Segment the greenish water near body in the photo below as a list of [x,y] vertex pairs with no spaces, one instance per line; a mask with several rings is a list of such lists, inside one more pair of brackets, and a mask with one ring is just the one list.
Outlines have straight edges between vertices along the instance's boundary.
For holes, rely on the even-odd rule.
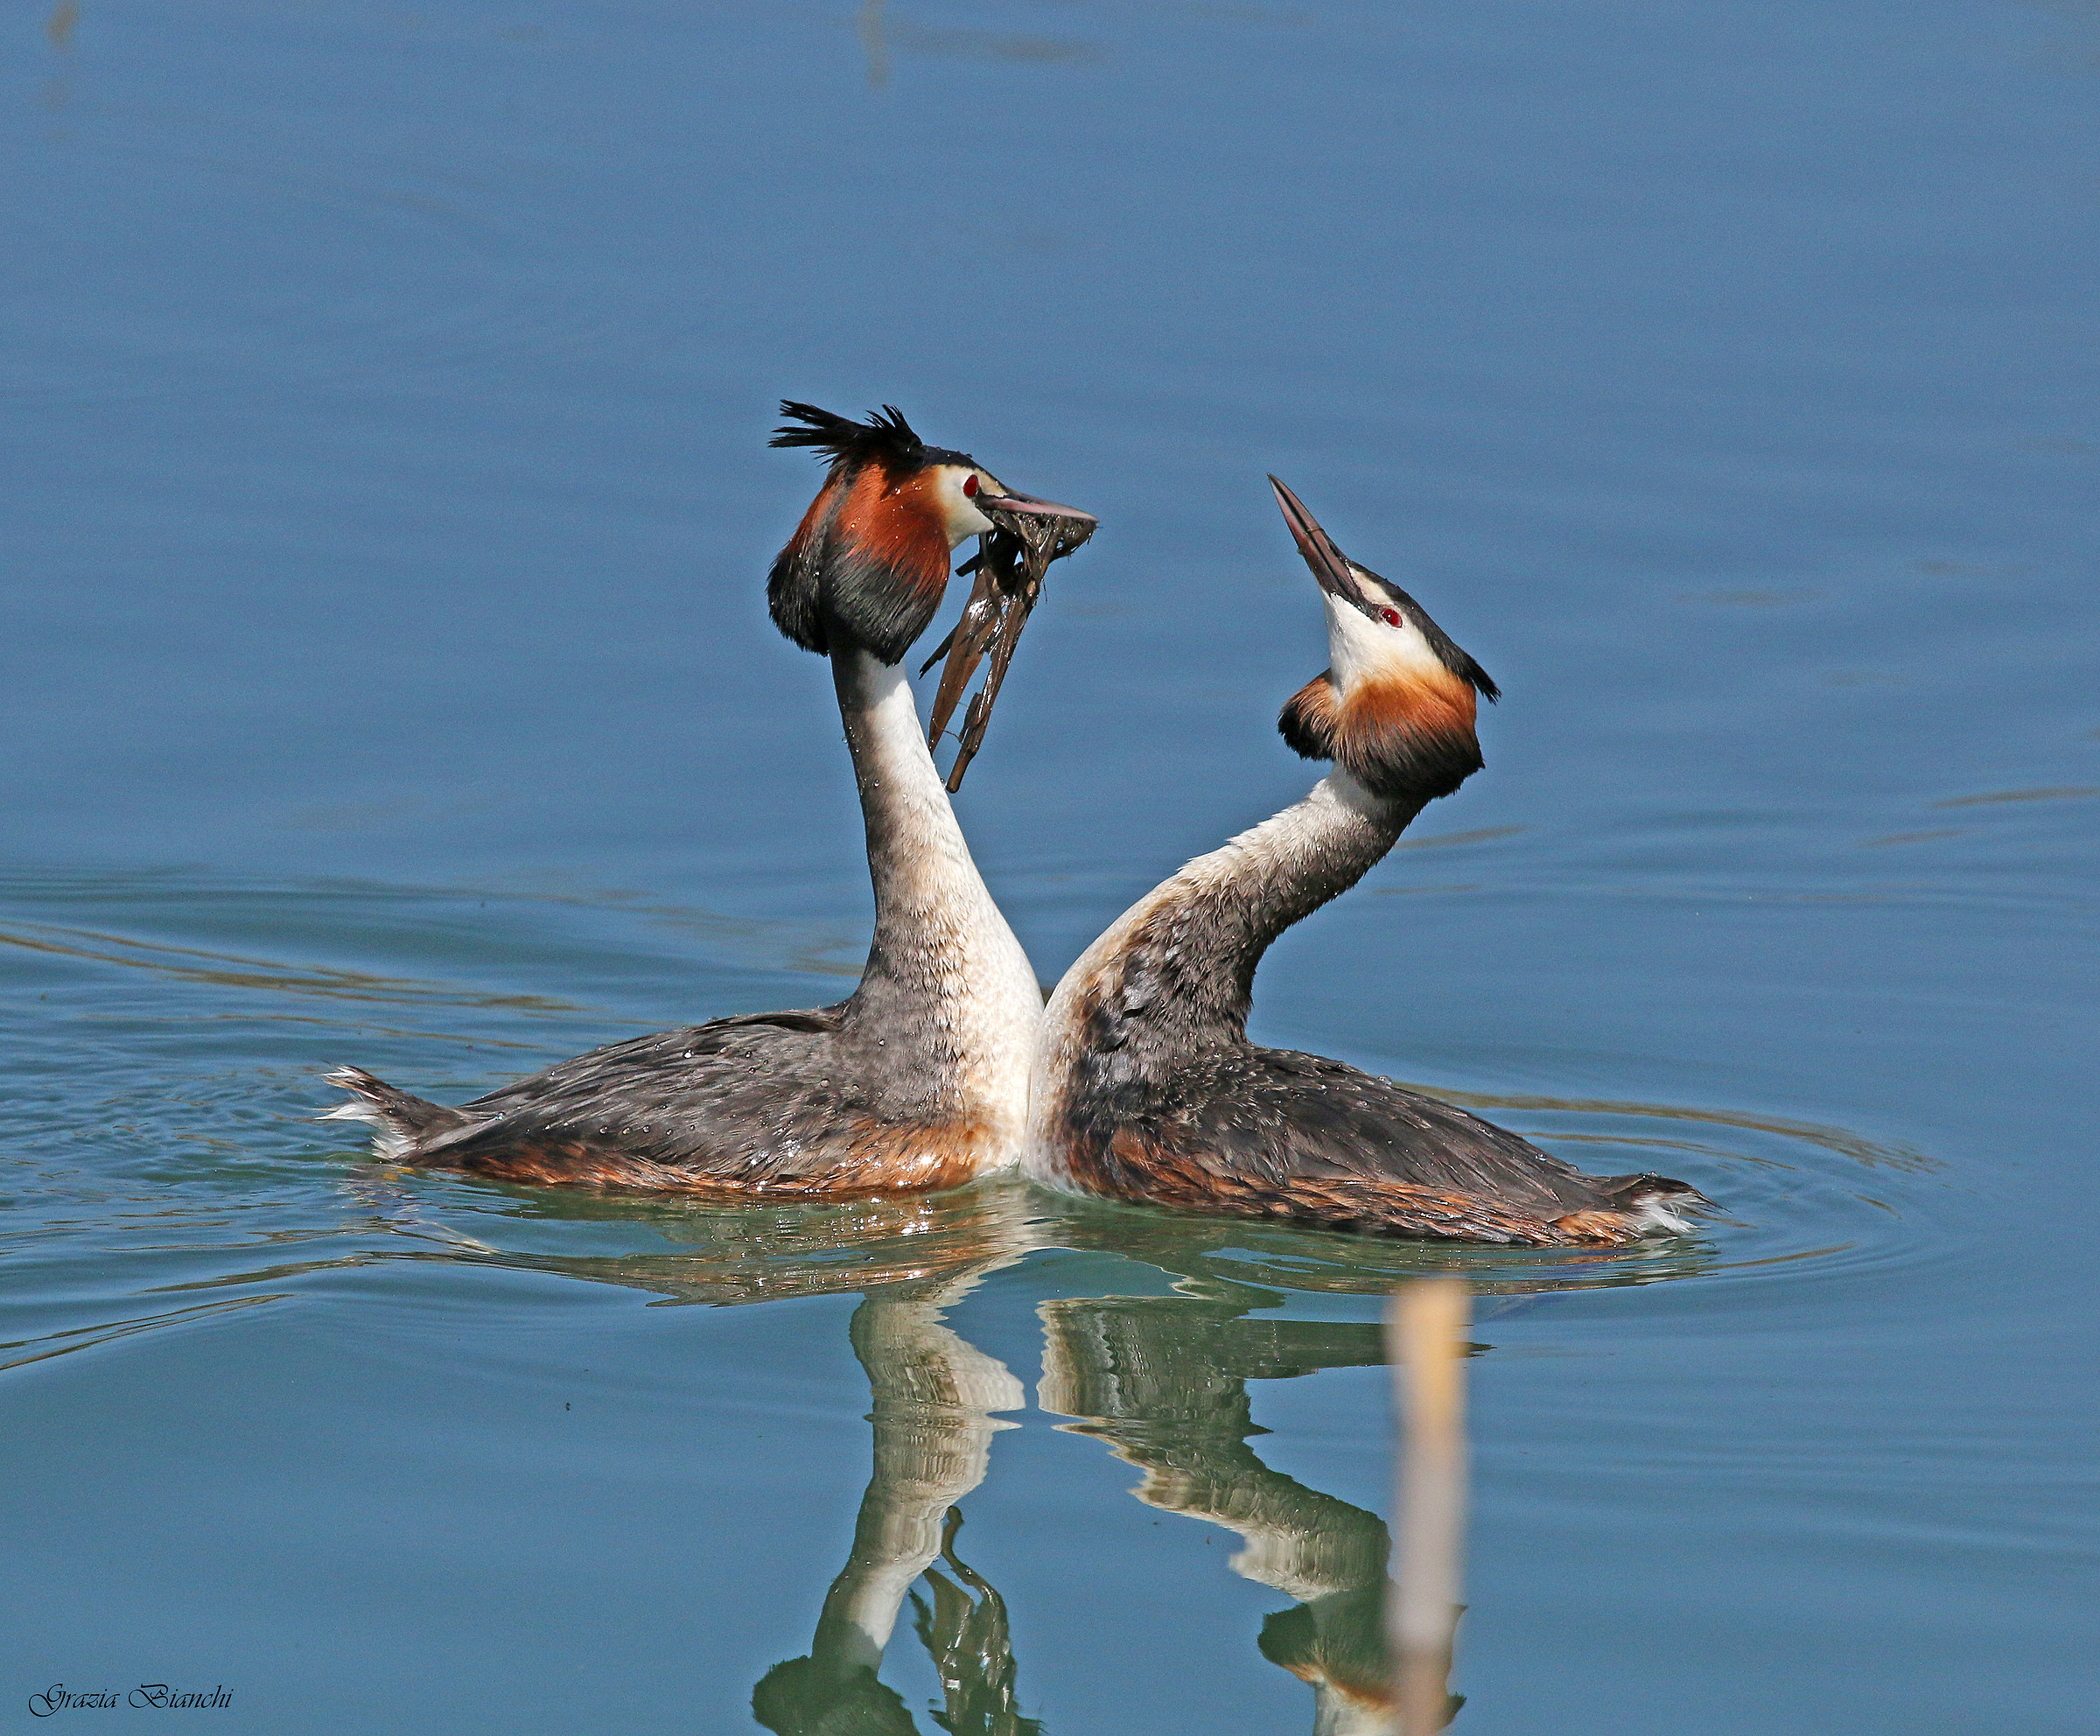
[[[1429,1270],[1472,1279],[1474,1503],[1457,1732],[2086,1731],[2095,1690],[2093,1011],[2100,736],[2092,606],[2096,28],[2078,8],[996,6],[175,9],[83,0],[0,24],[5,184],[0,858],[0,1720],[47,1690],[228,1689],[214,1730],[736,1730],[774,1726],[1119,1732],[1312,1729],[1318,1674],[1367,1671],[1394,1437],[1375,1322],[1389,1289]],[[1016,485],[1101,512],[1098,541],[1055,572],[959,806],[986,876],[1046,978],[1172,866],[1303,790],[1270,719],[1324,658],[1319,608],[1260,481],[1277,470],[1351,551],[1411,589],[1508,690],[1483,728],[1488,768],[1264,965],[1254,1029],[1473,1104],[1589,1169],[1679,1174],[1722,1206],[1696,1233],[1614,1255],[1426,1249],[1084,1206],[1002,1182],[929,1200],[729,1213],[676,1201],[503,1188],[380,1166],[313,1116],[340,1062],[453,1098],[604,1040],[717,1013],[836,1000],[858,970],[869,913],[852,792],[823,669],[770,633],[760,581],[815,478],[761,443],[781,394],[857,410],[888,400]],[[938,1535],[961,1515],[868,1676],[836,1642],[884,1536]]]

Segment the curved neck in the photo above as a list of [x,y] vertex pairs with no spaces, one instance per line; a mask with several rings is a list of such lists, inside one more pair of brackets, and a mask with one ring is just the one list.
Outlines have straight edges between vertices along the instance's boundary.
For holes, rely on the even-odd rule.
[[1377,797],[1339,767],[1294,805],[1193,861],[1135,906],[1088,953],[1068,977],[1107,991],[1096,1004],[1120,1009],[1120,1018],[1169,1036],[1242,1039],[1256,968],[1268,948],[1284,930],[1351,887],[1386,854],[1428,799]]
[[863,978],[849,1005],[847,1018],[880,1035],[900,1063],[918,1057],[935,1073],[970,1073],[995,1097],[1012,1095],[1012,1082],[991,1083],[984,1074],[1019,1072],[1023,1078],[1042,998],[1032,968],[978,873],[927,744],[906,675],[858,647],[840,646],[830,660],[862,803],[875,905],[875,930]]

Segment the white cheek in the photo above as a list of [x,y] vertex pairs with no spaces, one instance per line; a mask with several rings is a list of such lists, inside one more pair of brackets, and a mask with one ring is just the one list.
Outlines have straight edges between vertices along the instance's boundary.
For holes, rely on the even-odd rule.
[[1438,661],[1418,626],[1405,620],[1398,628],[1372,619],[1346,602],[1322,592],[1327,617],[1331,667],[1336,681],[1346,690],[1360,676],[1376,671],[1390,674],[1437,666]]
[[962,480],[967,472],[944,473],[941,480],[941,498],[951,550],[970,536],[993,529],[992,522],[962,491]]
[[1368,669],[1380,666],[1385,660],[1377,626],[1351,605],[1323,592],[1323,600],[1326,612],[1331,668],[1337,682],[1346,688]]
[[951,547],[959,544],[969,536],[986,533],[994,528],[992,522],[967,498],[957,494],[958,508],[950,517],[950,534]]
[[1400,654],[1409,664],[1422,669],[1441,669],[1443,665],[1419,627],[1409,620],[1395,635],[1400,642]]

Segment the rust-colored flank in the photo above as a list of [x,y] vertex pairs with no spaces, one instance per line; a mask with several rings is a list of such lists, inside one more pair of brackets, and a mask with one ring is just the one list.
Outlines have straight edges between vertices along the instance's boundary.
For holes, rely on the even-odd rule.
[[1552,1221],[1552,1227],[1572,1242],[1594,1245],[1617,1245],[1636,1240],[1640,1231],[1634,1220],[1625,1214],[1594,1208],[1565,1214]]
[[1638,1233],[1631,1215],[1603,1210],[1573,1213],[1553,1222],[1476,1194],[1384,1180],[1289,1174],[1273,1178],[1223,1169],[1194,1155],[1175,1152],[1123,1128],[1109,1140],[1110,1166],[1074,1166],[1074,1177],[1092,1192],[1193,1212],[1296,1222],[1317,1227],[1410,1237],[1478,1241],[1510,1245],[1550,1246],[1615,1244],[1633,1241]]
[[[990,1146],[990,1129],[974,1122],[896,1125],[862,1119],[847,1126],[804,1166],[754,1172],[725,1166],[712,1169],[662,1163],[579,1139],[526,1142],[461,1154],[458,1166],[492,1179],[532,1186],[592,1186],[639,1188],[720,1198],[837,1198],[938,1191],[962,1186],[976,1176]],[[444,1164],[440,1152],[424,1161]]]

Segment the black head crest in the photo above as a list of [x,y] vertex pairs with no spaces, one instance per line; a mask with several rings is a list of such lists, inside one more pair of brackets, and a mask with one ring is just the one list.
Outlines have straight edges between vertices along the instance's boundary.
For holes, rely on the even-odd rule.
[[775,430],[771,446],[810,448],[829,462],[829,475],[795,532],[776,558],[768,578],[768,609],[783,634],[802,648],[828,655],[835,628],[889,664],[896,663],[930,622],[948,582],[951,546],[942,522],[915,480],[932,466],[970,459],[926,445],[894,405],[858,422],[810,404],[783,400],[780,411],[797,424]]
[[781,401],[780,414],[802,426],[783,426],[775,430],[768,444],[775,448],[812,447],[835,466],[855,466],[874,459],[891,465],[919,465],[928,458],[928,449],[898,408],[886,405],[861,423],[805,402]]

